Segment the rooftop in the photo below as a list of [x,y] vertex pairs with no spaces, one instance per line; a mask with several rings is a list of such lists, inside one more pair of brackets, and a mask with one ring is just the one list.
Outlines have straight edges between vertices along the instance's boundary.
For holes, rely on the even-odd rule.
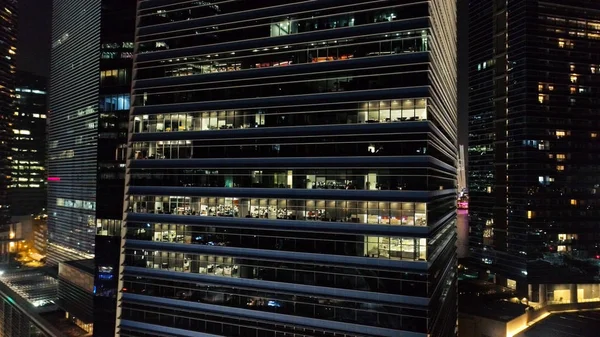
[[524,331],[514,337],[597,337],[599,334],[598,329],[600,326],[600,311],[584,311],[582,312],[556,313],[551,315]]
[[26,300],[35,307],[53,306],[58,297],[58,280],[50,276],[42,269],[24,269],[22,270],[17,270],[5,271],[0,274],[0,281],[21,297]]
[[506,300],[482,300],[474,299],[467,302],[462,297],[459,302],[460,310],[459,308],[460,313],[492,319],[498,321],[508,322],[524,314],[527,306],[520,303],[517,303]]
[[89,274],[94,275],[95,273],[95,264],[93,259],[86,259],[82,260],[77,260],[69,261],[63,262],[77,269]]

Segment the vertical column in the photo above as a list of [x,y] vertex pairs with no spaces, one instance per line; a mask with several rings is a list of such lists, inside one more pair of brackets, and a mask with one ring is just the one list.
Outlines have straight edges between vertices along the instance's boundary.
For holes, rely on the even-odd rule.
[[539,303],[542,307],[546,305],[547,296],[547,292],[546,285],[544,284],[540,284],[539,287]]
[[600,297],[600,284],[592,284],[592,294],[591,298],[595,299],[597,301]]
[[249,204],[250,203],[250,199],[245,199],[245,198],[239,200],[238,208],[239,210],[239,217],[248,218],[251,216]]
[[576,303],[578,302],[578,298],[577,293],[578,295],[577,288],[577,284],[571,284],[570,287],[570,291],[571,303]]

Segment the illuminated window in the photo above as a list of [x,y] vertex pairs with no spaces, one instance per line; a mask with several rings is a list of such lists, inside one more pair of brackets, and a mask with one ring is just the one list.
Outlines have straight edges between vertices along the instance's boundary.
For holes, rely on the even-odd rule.
[[568,135],[568,132],[563,130],[556,130],[556,134],[557,138],[566,137],[564,136]]
[[556,157],[557,161],[564,161],[566,159],[566,155],[564,154],[557,154]]
[[563,40],[559,40],[558,43],[558,47],[560,48],[564,48],[565,46],[565,42]]
[[553,91],[554,90],[554,86],[552,85],[548,85],[548,87],[549,91]]
[[570,75],[570,79],[571,83],[577,83],[577,75]]
[[492,193],[492,188],[493,187],[489,186],[487,188],[487,193]]
[[549,155],[548,153],[548,158],[551,159],[555,158],[554,157],[554,155],[550,153]]
[[576,87],[571,86],[569,89],[570,89],[570,94],[575,94],[577,91]]
[[564,165],[557,165],[556,167],[557,171],[564,171],[565,168]]
[[572,64],[570,66],[570,71],[574,71],[575,70],[575,66],[576,65]]
[[560,246],[557,246],[557,250],[558,252],[562,252],[566,251],[566,246],[562,245],[558,245]]
[[485,229],[484,229],[483,233],[483,237],[486,238],[492,238],[493,236],[493,229],[491,228],[487,228]]
[[577,200],[573,199],[571,199],[570,202],[571,205],[576,206],[578,204]]
[[538,99],[539,103],[543,104],[546,99],[547,99],[546,95],[540,94],[539,96],[538,94]]
[[532,219],[534,216],[534,212],[530,210],[528,210],[527,213],[527,217],[528,219]]
[[542,84],[538,84],[538,91],[542,92],[544,88],[544,85]]
[[594,132],[593,131],[590,135],[591,138],[597,138],[598,134]]
[[598,70],[598,68],[594,66],[592,66],[591,65],[590,70],[592,74],[596,74]]

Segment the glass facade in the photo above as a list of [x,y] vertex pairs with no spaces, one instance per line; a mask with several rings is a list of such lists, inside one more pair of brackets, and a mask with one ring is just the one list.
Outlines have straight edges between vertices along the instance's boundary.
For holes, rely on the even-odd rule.
[[597,298],[586,290],[585,295],[577,296],[577,286],[592,289],[592,283],[597,283],[600,266],[598,192],[600,181],[597,173],[600,162],[597,139],[600,126],[597,95],[600,90],[600,78],[598,50],[600,46],[600,8],[598,2],[581,0],[570,1],[568,6],[559,1],[508,0],[471,2],[471,7],[469,159],[470,173],[471,256],[472,262],[496,274],[498,283],[510,286],[531,300],[547,303],[568,297],[549,292],[558,285],[571,284],[575,295],[568,296],[574,303],[579,298]]
[[119,282],[118,333],[123,336],[178,336],[194,332],[222,336],[454,336],[456,319],[455,224],[456,192],[456,100],[455,1],[420,2],[416,1],[317,1],[204,2],[188,1],[174,3],[150,0],[139,2],[132,96],[125,104],[131,104],[126,185],[126,206]]
[[46,143],[47,105],[47,79],[30,73],[18,72],[17,77],[17,86],[15,90],[16,108],[13,117],[12,134],[13,132],[11,173],[12,181],[9,196],[11,200],[11,215],[16,216],[39,214],[46,208],[46,186],[47,182],[46,167]]
[[1,0],[0,5],[3,9],[3,14],[0,18],[2,29],[0,36],[5,46],[0,50],[0,232],[5,232],[9,230],[10,215],[10,207],[8,194],[8,190],[12,182],[11,172],[12,146],[12,127],[11,127],[14,110],[16,62],[15,58],[16,54],[17,17],[16,2],[11,0]]

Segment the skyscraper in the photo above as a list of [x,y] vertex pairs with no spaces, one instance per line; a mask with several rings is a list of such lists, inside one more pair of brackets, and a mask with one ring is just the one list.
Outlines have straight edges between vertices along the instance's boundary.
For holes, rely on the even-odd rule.
[[17,22],[16,3],[12,0],[0,0],[0,23],[2,30],[0,33],[0,40],[3,41],[3,48],[0,48],[0,233],[5,231],[10,220],[10,207],[8,197],[8,188],[11,183],[11,172],[10,168],[12,131],[11,122],[14,113],[15,85],[15,77],[16,69],[15,65]]
[[49,128],[49,171],[48,226],[49,232],[48,261],[52,264],[73,260],[82,260],[72,264],[82,266],[94,266],[84,270],[87,276],[93,276],[93,287],[84,288],[87,293],[72,298],[81,303],[72,303],[62,308],[78,317],[77,308],[87,308],[87,315],[78,316],[80,323],[97,336],[111,336],[114,332],[117,280],[120,246],[120,229],[123,211],[123,193],[125,177],[125,156],[126,150],[136,5],[136,1],[108,0],[86,0],[78,1],[54,0],[53,5],[53,42],[52,47]]
[[122,336],[180,336],[184,335],[263,336],[454,336],[456,320],[455,223],[456,189],[456,97],[455,4],[453,0],[385,2],[371,1],[340,1],[171,2],[139,1],[131,112],[123,254],[119,280],[118,333]]
[[22,216],[41,213],[46,208],[46,178],[45,165],[46,159],[47,85],[45,77],[19,71],[16,76],[15,109],[12,120],[12,158],[11,173],[12,181],[9,196],[11,203],[11,216]]
[[597,173],[600,157],[598,137],[600,130],[600,111],[598,107],[600,86],[600,5],[597,1],[577,0],[567,2],[557,1],[518,0],[498,1],[487,0],[470,2],[470,59],[469,182],[471,226],[471,261],[497,277],[496,281],[541,304],[599,301],[600,244],[599,203],[600,177]]
[[124,185],[124,155],[127,136],[127,127],[135,18],[135,3],[114,0],[85,0],[77,2],[58,0],[53,3],[53,39],[51,59],[51,73],[48,164],[49,178],[48,196],[49,262],[91,258],[94,254],[96,234],[111,235],[122,219],[122,198],[114,196],[120,194]]
[[92,258],[94,251],[96,196],[97,158],[99,83],[101,1],[95,0],[72,1],[58,0],[53,2],[51,69],[48,126],[48,227],[49,234],[48,263],[56,264],[60,261]]

